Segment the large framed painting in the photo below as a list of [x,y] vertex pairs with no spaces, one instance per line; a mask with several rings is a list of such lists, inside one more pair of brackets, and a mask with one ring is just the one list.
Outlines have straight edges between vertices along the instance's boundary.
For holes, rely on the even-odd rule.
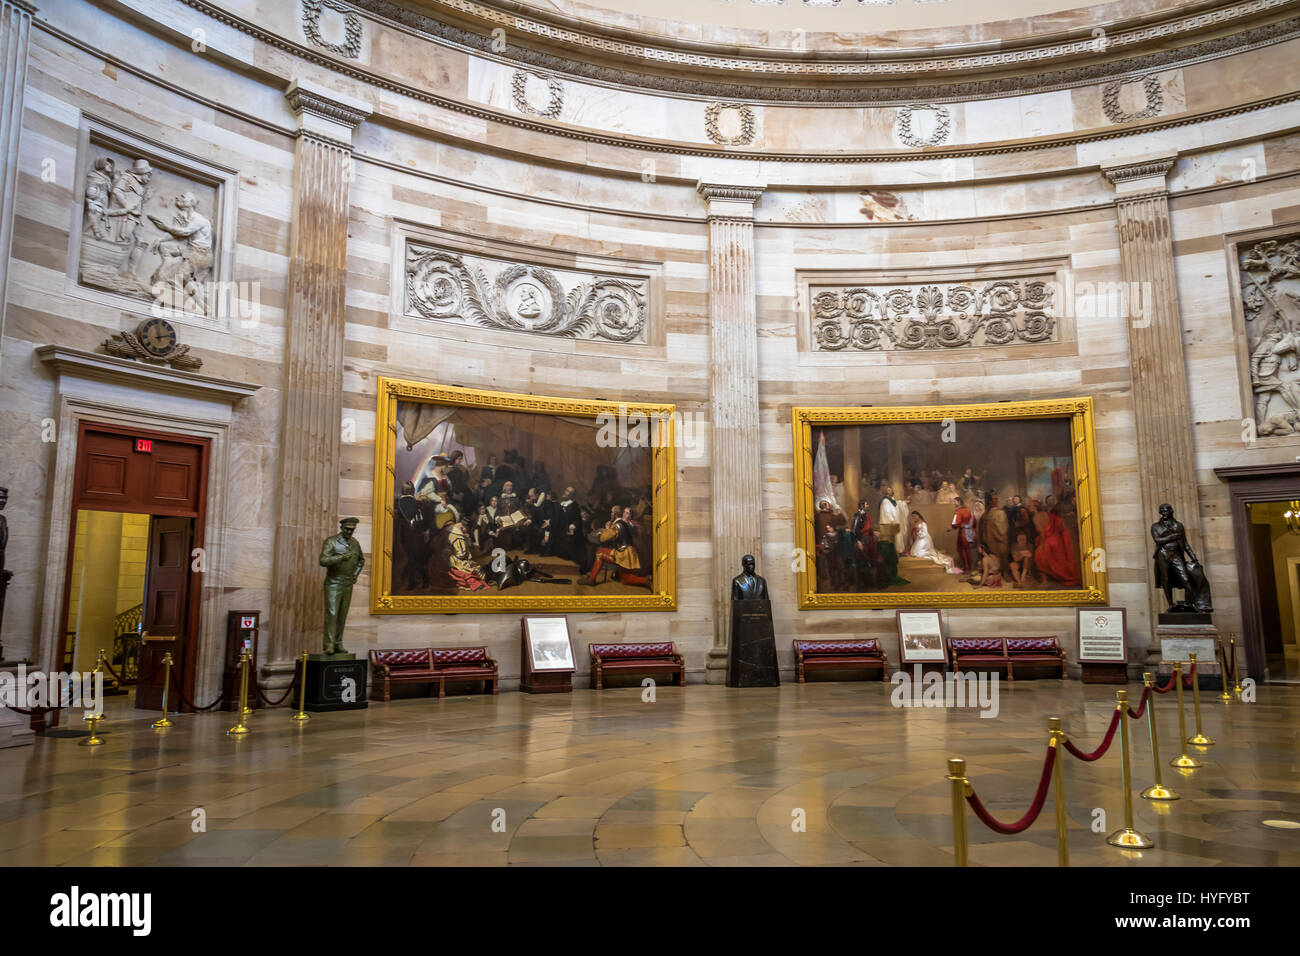
[[673,610],[676,606],[675,437],[678,431],[675,405],[550,398],[379,378],[376,425],[371,613]]
[[826,408],[793,409],[797,544],[805,558],[799,576],[800,609],[985,606],[1058,606],[1106,604],[1107,596],[1092,400],[1085,398],[947,406]]

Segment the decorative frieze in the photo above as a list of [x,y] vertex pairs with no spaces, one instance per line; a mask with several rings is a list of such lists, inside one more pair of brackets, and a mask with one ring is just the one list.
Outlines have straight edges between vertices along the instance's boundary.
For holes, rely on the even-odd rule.
[[567,338],[641,344],[647,341],[649,302],[649,280],[644,276],[607,274],[550,268],[461,252],[408,241],[405,258],[405,316],[444,322]]
[[1238,248],[1239,277],[1254,406],[1253,411],[1257,434],[1261,436],[1300,434],[1300,250],[1300,232],[1290,235],[1243,245]]
[[[362,29],[362,18],[347,6],[334,0],[302,0],[301,19],[304,34],[311,43],[339,56],[351,59],[358,59],[361,53]],[[335,20],[343,33],[336,42],[328,39],[329,25],[322,21],[328,14],[328,18]]]
[[1031,277],[1000,278],[989,281],[944,282],[901,286],[895,284],[808,286],[810,342],[813,351],[881,351],[943,349],[1036,344],[1060,340],[1054,273]]

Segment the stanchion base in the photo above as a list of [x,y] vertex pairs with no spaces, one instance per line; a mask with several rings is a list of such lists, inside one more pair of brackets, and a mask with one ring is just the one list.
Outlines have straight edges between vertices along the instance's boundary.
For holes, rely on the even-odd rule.
[[165,729],[173,726],[172,722],[166,718],[161,718],[150,724],[153,729]]
[[1168,801],[1177,800],[1181,797],[1174,791],[1161,785],[1154,785],[1141,792],[1141,797],[1151,800]]
[[311,715],[301,711],[291,715],[291,720],[299,722],[304,722],[310,720]]
[[227,730],[227,735],[232,736],[242,736],[247,734],[250,732],[248,727],[241,724]]
[[91,736],[91,737],[84,739],[79,742],[79,746],[97,746],[102,745],[105,741],[101,738],[97,736]]
[[1188,738],[1188,743],[1196,746],[1207,747],[1215,745],[1215,741],[1201,733]]
[[1184,754],[1170,761],[1170,766],[1182,769],[1192,769],[1201,768],[1202,763],[1189,756]]
[[1219,695],[1218,699],[1226,703],[1231,701],[1233,699],[1233,695],[1226,691]]
[[1108,837],[1106,842],[1110,845],[1127,849],[1145,849],[1155,847],[1154,841],[1148,836],[1130,828],[1125,828],[1115,832]]

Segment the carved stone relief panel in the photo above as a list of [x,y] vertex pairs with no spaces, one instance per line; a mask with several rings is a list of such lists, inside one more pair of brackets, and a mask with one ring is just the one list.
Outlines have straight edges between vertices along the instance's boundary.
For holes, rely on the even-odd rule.
[[[1113,123],[1123,123],[1155,117],[1160,114],[1164,107],[1163,89],[1158,77],[1152,73],[1138,80],[1109,82],[1103,87],[1102,104],[1104,115]],[[1125,99],[1132,95],[1134,100],[1131,104]]]
[[711,141],[719,145],[744,146],[752,144],[756,133],[754,112],[748,104],[713,102],[706,107],[705,116],[706,133]]
[[650,280],[644,275],[599,273],[514,261],[408,240],[405,247],[404,315],[409,318],[558,337],[618,343],[641,344],[647,343],[650,308]]
[[1257,435],[1263,436],[1300,434],[1300,233],[1238,245],[1238,267]]
[[165,311],[169,316],[206,325],[223,325],[221,285],[228,276],[231,257],[224,251],[233,247],[234,172],[199,166],[158,145],[85,124],[79,161],[80,195],[72,248],[75,280],[79,286],[109,294],[130,310]]
[[347,6],[334,0],[301,0],[301,21],[304,34],[311,43],[339,56],[356,60],[361,55],[362,33],[363,29],[361,17]]
[[952,350],[993,346],[1001,347],[1061,342],[1061,324],[1059,320],[1057,276],[1055,270],[1032,274],[953,280],[951,275],[907,283],[873,281],[868,277],[858,283],[808,281],[806,288],[808,343],[812,352]]
[[912,148],[922,148],[944,144],[950,138],[952,115],[949,107],[937,104],[904,106],[899,109],[896,122],[896,130],[899,140],[905,145]]
[[553,119],[558,118],[562,112],[564,100],[564,87],[560,80],[552,76],[543,76],[523,70],[515,70],[512,75],[511,86],[512,102],[521,113]]

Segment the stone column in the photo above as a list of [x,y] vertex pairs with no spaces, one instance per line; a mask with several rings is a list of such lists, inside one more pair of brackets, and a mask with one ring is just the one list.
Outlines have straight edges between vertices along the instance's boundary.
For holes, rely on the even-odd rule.
[[0,150],[4,151],[0,159],[0,362],[2,362],[4,319],[7,302],[7,274],[12,240],[14,212],[20,159],[19,154],[31,22],[35,7],[23,0],[0,0]]
[[730,580],[740,571],[740,558],[750,552],[756,557],[760,574],[770,577],[774,569],[764,567],[761,550],[761,462],[759,446],[758,380],[753,208],[763,189],[757,187],[698,183],[698,191],[708,204],[709,246],[709,284],[712,540],[713,642],[707,662],[709,683],[725,682],[729,633]]
[[[1165,155],[1102,169],[1116,189],[1116,207],[1122,277],[1127,289],[1129,360],[1137,439],[1136,460],[1142,510],[1141,525],[1145,555],[1155,550],[1148,533],[1161,503],[1169,503],[1186,529],[1189,543],[1202,559],[1198,489],[1191,426],[1191,413],[1173,254],[1166,177],[1177,157]],[[1163,593],[1155,590],[1153,571],[1148,560],[1146,570],[1153,639],[1156,615],[1165,609]]]
[[[298,122],[290,247],[284,394],[279,461],[279,514],[275,544],[271,639],[266,655],[269,686],[286,684],[298,651],[320,652],[323,624],[322,571],[317,561],[321,540],[337,531],[341,456],[343,366],[352,131],[372,112],[367,104],[326,89],[295,80],[285,94]],[[354,602],[354,612],[364,613],[364,600]]]

